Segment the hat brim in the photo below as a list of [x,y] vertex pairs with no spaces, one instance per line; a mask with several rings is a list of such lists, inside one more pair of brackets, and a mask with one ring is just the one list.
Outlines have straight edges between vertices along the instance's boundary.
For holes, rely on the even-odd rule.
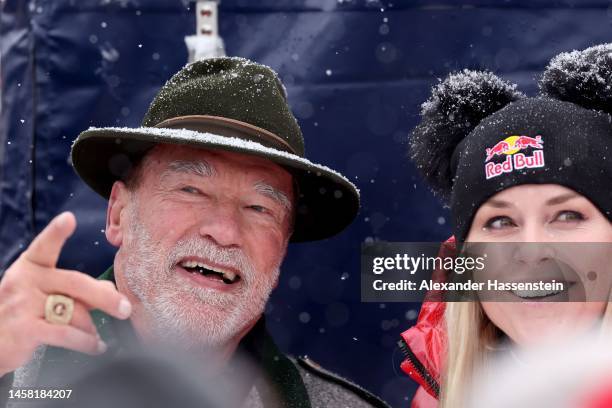
[[174,144],[206,149],[215,149],[243,153],[265,158],[282,166],[293,175],[298,185],[299,191],[294,228],[291,242],[313,241],[332,237],[341,231],[353,221],[359,211],[359,192],[353,183],[340,174],[322,165],[316,164],[296,155],[265,146],[252,141],[183,129],[173,129],[148,127],[134,128],[114,128],[91,128],[81,133],[73,144],[71,154],[72,164],[78,174],[95,192],[108,199],[114,182],[123,179],[151,148],[159,144]]

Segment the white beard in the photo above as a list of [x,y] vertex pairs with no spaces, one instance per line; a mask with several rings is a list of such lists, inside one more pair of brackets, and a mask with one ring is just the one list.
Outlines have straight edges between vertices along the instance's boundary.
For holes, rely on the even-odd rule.
[[[220,248],[209,240],[199,236],[186,238],[178,242],[171,250],[164,251],[159,243],[153,240],[145,225],[138,217],[137,205],[134,201],[128,211],[132,228],[126,236],[120,249],[122,253],[121,264],[128,288],[142,303],[147,315],[148,328],[157,339],[164,342],[177,343],[190,349],[206,349],[222,347],[235,337],[262,314],[271,292],[278,278],[281,258],[271,273],[257,272],[242,250]],[[188,256],[199,256],[219,264],[232,266],[240,271],[241,279],[236,285],[241,285],[233,291],[228,293],[197,286],[179,276],[174,269],[180,259]]]

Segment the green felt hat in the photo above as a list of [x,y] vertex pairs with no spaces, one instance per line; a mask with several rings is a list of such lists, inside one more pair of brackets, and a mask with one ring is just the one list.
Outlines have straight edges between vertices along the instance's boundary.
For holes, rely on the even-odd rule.
[[292,174],[298,186],[299,194],[292,242],[319,240],[333,236],[344,229],[355,217],[359,208],[359,192],[351,182],[340,174],[324,166],[310,162],[304,155],[304,140],[299,126],[288,105],[284,88],[276,73],[270,68],[242,58],[224,57],[199,61],[189,64],[171,78],[161,89],[151,104],[140,128],[91,128],[81,133],[74,142],[71,153],[72,163],[77,173],[93,190],[108,199],[114,181],[124,179],[150,149],[160,143],[186,145],[198,148],[224,150],[264,157],[282,166]]

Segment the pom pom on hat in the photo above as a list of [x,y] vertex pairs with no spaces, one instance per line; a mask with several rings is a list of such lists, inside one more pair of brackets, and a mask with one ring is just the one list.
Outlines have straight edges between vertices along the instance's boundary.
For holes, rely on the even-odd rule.
[[453,182],[453,170],[451,166],[451,158],[456,147],[483,119],[512,102],[525,96],[516,90],[516,86],[502,80],[490,72],[466,70],[448,76],[444,81],[433,87],[431,97],[423,104],[421,113],[422,119],[413,132],[410,145],[410,157],[435,192],[448,200]]
[[589,109],[595,109],[612,114],[612,44],[608,43],[588,48],[584,50],[562,53],[553,58],[547,67],[540,80],[539,85],[542,93],[553,98],[574,103]]

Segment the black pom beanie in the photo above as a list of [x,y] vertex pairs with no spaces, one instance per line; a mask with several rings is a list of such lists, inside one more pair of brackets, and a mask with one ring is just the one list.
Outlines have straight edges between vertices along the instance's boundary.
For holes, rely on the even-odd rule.
[[487,72],[464,71],[450,76],[433,90],[432,96],[423,106],[421,123],[415,128],[411,142],[411,155],[417,166],[435,191],[449,203],[453,214],[455,238],[460,242],[465,240],[476,212],[483,203],[500,191],[520,184],[558,184],[569,188],[586,197],[612,222],[612,100],[612,45],[608,44],[570,53],[560,54],[551,61],[540,82],[541,96],[528,99],[515,90],[516,86],[507,83]]

